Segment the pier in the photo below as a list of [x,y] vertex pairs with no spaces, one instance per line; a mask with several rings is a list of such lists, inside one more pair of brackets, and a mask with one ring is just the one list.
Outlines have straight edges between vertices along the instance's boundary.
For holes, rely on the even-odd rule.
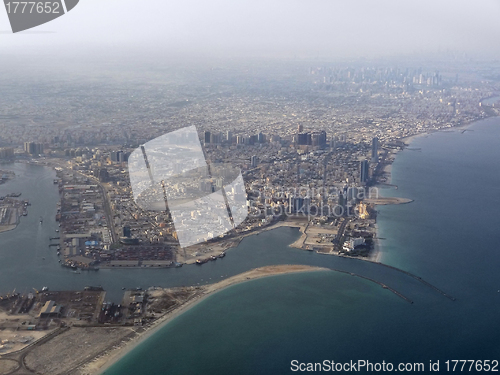
[[[365,261],[373,263],[389,268],[407,275],[413,278],[421,283],[426,286],[434,290],[445,297],[452,301],[456,301],[456,298],[450,295],[431,284],[420,277],[402,269],[389,265],[383,263],[361,258],[342,255],[335,255],[337,256],[345,258],[358,260],[361,261]],[[340,272],[344,272],[345,271],[337,270]]]
[[413,301],[396,290],[378,281],[371,278],[354,273],[342,270],[330,268],[330,270],[347,274],[353,276],[357,277],[370,281],[379,285],[383,288],[388,290],[390,291],[407,302],[413,305]]
[[433,289],[447,298],[453,301],[457,300],[456,299],[456,298],[446,293],[435,286],[429,283],[420,277],[413,274],[407,271],[400,269],[396,267],[392,266],[379,262],[374,262],[378,264],[392,269],[403,273],[411,277],[425,285]]

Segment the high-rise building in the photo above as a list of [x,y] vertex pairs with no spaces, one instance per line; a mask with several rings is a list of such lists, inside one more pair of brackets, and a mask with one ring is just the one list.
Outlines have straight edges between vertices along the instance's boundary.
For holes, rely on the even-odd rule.
[[319,142],[320,147],[325,147],[327,143],[327,136],[326,131],[321,131],[320,134]]
[[255,156],[254,154],[251,158],[251,167],[253,168],[257,167],[258,161],[256,154]]
[[231,131],[227,131],[226,135],[226,139],[228,143],[232,143],[233,136]]
[[7,147],[5,148],[0,148],[0,159],[10,159],[14,157],[14,148]]
[[333,135],[330,141],[330,149],[331,151],[335,150],[337,146],[336,137],[334,136]]
[[118,154],[118,162],[123,163],[123,162],[127,162],[128,160],[129,153],[121,151]]
[[211,133],[210,138],[210,143],[215,144],[220,144],[221,142],[221,134],[220,132],[218,133]]
[[281,137],[278,135],[272,135],[271,137],[271,141],[274,142],[281,142]]
[[312,143],[311,140],[311,134],[309,133],[299,133],[297,139],[297,144],[300,145],[308,145]]
[[205,144],[206,144],[210,143],[211,139],[211,135],[210,131],[205,131],[204,136]]
[[131,228],[128,226],[124,226],[123,229],[123,237],[125,237],[130,238],[131,236]]
[[43,144],[40,143],[36,143],[35,146],[35,153],[36,155],[43,154],[44,152],[44,148]]
[[303,125],[298,125],[298,133],[304,132],[303,131]]
[[372,146],[371,159],[373,163],[379,162],[378,161],[378,138],[376,137],[372,139]]
[[99,181],[104,182],[108,182],[109,180],[109,173],[106,168],[102,168],[98,170],[98,177]]
[[369,164],[368,160],[364,160],[360,162],[360,181],[361,183],[365,183],[368,181],[369,177]]
[[312,133],[311,138],[311,145],[314,146],[324,147],[326,144],[326,132],[324,131],[320,131],[322,132],[316,132]]
[[43,154],[44,151],[43,144],[39,143],[31,142],[25,142],[24,145],[24,151],[29,154],[32,155],[36,155]]
[[265,135],[261,132],[260,132],[257,137],[258,143],[265,143]]
[[291,213],[298,213],[307,214],[309,213],[310,203],[311,200],[309,196],[303,197],[296,197],[292,195],[292,196],[289,197],[289,201],[288,212]]

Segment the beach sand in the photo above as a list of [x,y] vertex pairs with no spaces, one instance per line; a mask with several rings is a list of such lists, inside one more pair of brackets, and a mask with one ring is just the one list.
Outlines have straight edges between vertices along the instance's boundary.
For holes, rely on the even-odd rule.
[[129,353],[137,346],[174,319],[195,306],[209,296],[228,287],[241,283],[256,279],[278,275],[302,272],[329,271],[329,269],[325,268],[297,265],[280,265],[276,266],[270,266],[254,269],[219,282],[201,287],[200,293],[196,294],[193,298],[188,301],[174,310],[166,314],[147,327],[146,331],[137,334],[137,336],[122,346],[114,347],[107,350],[100,356],[83,366],[78,372],[79,374],[96,375],[101,374]]
[[3,225],[1,226],[0,227],[0,233],[6,232],[14,229],[18,226],[16,225]]

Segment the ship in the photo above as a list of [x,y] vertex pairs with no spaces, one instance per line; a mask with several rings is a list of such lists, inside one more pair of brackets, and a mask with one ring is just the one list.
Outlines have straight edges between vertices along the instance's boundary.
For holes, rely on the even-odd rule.
[[226,257],[224,256],[226,255],[224,251],[222,252],[217,256],[220,258]]

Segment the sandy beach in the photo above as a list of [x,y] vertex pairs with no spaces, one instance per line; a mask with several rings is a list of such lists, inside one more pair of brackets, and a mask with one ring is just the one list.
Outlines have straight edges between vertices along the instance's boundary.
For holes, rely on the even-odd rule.
[[278,266],[270,266],[254,269],[216,283],[200,287],[200,292],[191,299],[171,312],[167,313],[153,323],[143,332],[137,334],[133,339],[121,346],[116,346],[105,351],[102,355],[88,363],[79,370],[80,374],[96,375],[102,374],[136,347],[157,332],[174,319],[195,306],[209,296],[217,292],[234,285],[265,277],[302,272],[330,271],[326,268],[297,265],[280,265]]
[[18,226],[16,225],[3,225],[1,226],[0,227],[0,233],[6,232],[14,229]]

